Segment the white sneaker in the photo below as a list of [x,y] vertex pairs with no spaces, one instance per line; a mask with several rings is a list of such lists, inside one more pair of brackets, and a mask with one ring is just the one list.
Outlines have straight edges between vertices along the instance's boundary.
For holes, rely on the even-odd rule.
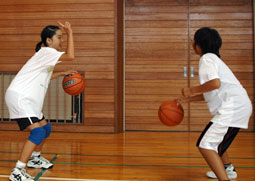
[[48,160],[41,156],[37,156],[39,157],[30,157],[30,158],[27,164],[27,167],[32,168],[46,168],[44,169],[52,168],[53,166],[53,164]]
[[33,178],[28,174],[27,174],[25,169],[17,168],[13,168],[11,173],[10,178],[9,176],[10,181],[33,181]]
[[[237,173],[235,169],[231,163],[230,166],[229,166],[225,168],[226,170],[227,176],[228,174],[229,179],[233,179],[237,178]],[[213,171],[209,171],[206,173],[207,177],[216,179],[217,177]]]

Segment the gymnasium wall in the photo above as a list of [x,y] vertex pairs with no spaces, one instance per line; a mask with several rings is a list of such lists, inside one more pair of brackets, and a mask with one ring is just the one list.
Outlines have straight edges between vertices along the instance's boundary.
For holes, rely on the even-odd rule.
[[[221,35],[223,40],[223,45],[221,51],[221,55],[224,62],[230,67],[247,91],[253,103],[254,101],[254,56],[253,37],[254,33],[253,24],[253,0],[183,0],[179,1],[173,0],[148,0],[144,1],[138,0],[125,0],[125,45],[126,49],[125,64],[125,70],[126,124],[126,130],[180,131],[199,131],[204,129],[204,127],[212,118],[205,103],[198,103],[184,104],[185,116],[183,121],[180,125],[173,127],[168,127],[160,123],[157,112],[160,104],[165,101],[172,99],[176,99],[181,93],[181,89],[185,87],[198,85],[198,66],[199,56],[195,55],[193,50],[191,44],[195,31],[201,27],[208,26],[217,29]],[[254,116],[250,118],[249,130],[255,131]]]
[[[57,21],[63,22],[70,21],[73,30],[75,46],[75,60],[72,62],[62,62],[55,67],[55,71],[76,70],[84,73],[87,84],[83,102],[83,109],[84,115],[83,120],[84,124],[78,126],[72,125],[54,125],[54,130],[61,131],[94,132],[117,132],[122,130],[121,124],[116,123],[118,118],[122,119],[116,107],[119,100],[122,102],[118,87],[122,87],[117,82],[122,79],[121,68],[117,73],[118,62],[122,62],[122,58],[118,59],[120,57],[121,46],[116,47],[119,36],[117,27],[118,17],[122,15],[117,12],[117,7],[121,7],[122,2],[117,2],[117,0],[46,0],[42,1],[30,0],[0,0],[0,72],[17,72],[28,59],[34,54],[34,50],[36,43],[40,41],[40,34],[43,28],[50,24],[57,25]],[[13,128],[11,124],[1,124],[1,129],[8,129]],[[66,35],[63,39],[66,41]],[[67,43],[64,43],[65,48]]]
[[[182,131],[200,131],[211,118],[206,105],[202,103],[195,103],[183,105],[185,110],[185,118],[179,126],[173,127],[166,127],[159,122],[157,112],[159,105],[164,101],[176,98],[180,93],[181,87],[198,85],[197,68],[198,57],[194,53],[190,44],[195,30],[203,26],[210,26],[216,28],[223,37],[223,46],[221,52],[223,60],[227,63],[247,90],[251,99],[254,100],[254,76],[253,37],[254,33],[253,22],[252,0],[217,0],[213,1],[207,0],[120,0],[47,0],[43,1],[27,0],[1,0],[0,5],[0,72],[17,72],[26,61],[33,55],[35,45],[40,39],[40,33],[43,27],[49,24],[54,24],[58,21],[69,21],[73,28],[75,44],[75,61],[71,63],[61,63],[55,67],[55,71],[60,71],[72,69],[84,72],[87,82],[87,87],[83,98],[84,125],[53,125],[55,131],[94,132],[121,132],[123,128],[123,99],[122,94],[125,90],[125,130]],[[123,86],[123,44],[125,38],[125,88]],[[122,18],[123,12],[122,5],[125,1],[125,30],[122,29]],[[0,129],[14,129],[13,124],[0,124]],[[254,130],[254,116],[252,116],[249,130]],[[193,67],[194,76],[190,73]]]

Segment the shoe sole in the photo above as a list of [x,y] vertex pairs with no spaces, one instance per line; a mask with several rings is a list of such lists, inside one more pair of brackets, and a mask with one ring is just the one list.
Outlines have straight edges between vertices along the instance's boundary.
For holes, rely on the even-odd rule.
[[9,177],[9,181],[12,181],[14,180],[11,180]]
[[49,169],[53,168],[54,165],[51,166],[47,168],[43,167],[37,167],[29,166],[27,165],[28,168],[36,168]]
[[[229,179],[236,179],[237,177],[237,175],[233,177],[229,175],[228,174]],[[207,177],[213,179],[217,179],[217,177],[214,177],[206,175]]]

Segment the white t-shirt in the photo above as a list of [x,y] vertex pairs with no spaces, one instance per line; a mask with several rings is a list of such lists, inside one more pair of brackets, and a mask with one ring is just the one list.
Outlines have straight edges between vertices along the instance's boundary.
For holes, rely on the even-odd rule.
[[53,48],[47,47],[42,47],[39,51],[34,54],[26,63],[18,73],[12,81],[8,88],[6,92],[5,98],[8,108],[11,119],[29,117],[38,117],[40,120],[43,116],[42,111],[43,103],[54,68],[58,61],[61,56],[64,52],[60,52]]
[[252,111],[252,107],[251,102],[248,96],[246,91],[225,63],[216,55],[212,53],[208,53],[203,55],[200,59],[199,66],[199,72],[200,84],[204,84],[204,83],[214,79],[220,79],[221,84],[220,88],[203,94],[206,101],[208,105],[210,111],[214,116],[211,121],[219,124],[228,126],[233,127],[244,128],[248,128],[248,124],[250,116]]

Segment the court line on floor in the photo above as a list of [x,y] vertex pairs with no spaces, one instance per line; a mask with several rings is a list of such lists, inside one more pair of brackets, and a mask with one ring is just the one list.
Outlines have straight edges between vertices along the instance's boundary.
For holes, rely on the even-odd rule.
[[[47,169],[43,168],[45,169],[42,169],[40,173],[34,178],[34,181],[37,181],[43,174]],[[55,159],[56,160],[58,156],[57,154],[49,161],[52,163],[54,163]]]
[[[199,159],[204,157],[201,156],[191,156],[193,157],[185,156],[153,156],[147,155],[149,156],[137,155],[104,155],[88,154],[76,154],[60,153],[43,153],[43,155],[54,155],[58,154],[59,156],[62,155],[79,156],[97,157],[133,157],[150,158],[199,158]],[[255,157],[230,157],[230,159],[255,159]],[[20,152],[10,152],[0,151],[0,153],[5,153],[16,154],[20,154]]]
[[[141,167],[168,167],[185,168],[210,168],[207,166],[198,166],[190,165],[192,166],[180,165],[146,165],[130,164],[106,164],[90,163],[77,163],[61,162],[54,162],[54,164],[65,165],[79,165],[96,166],[114,166],[131,167],[136,167],[134,166]],[[255,169],[255,165],[254,168],[252,165],[251,167],[247,166],[248,167],[240,166],[236,166],[235,164],[235,168],[239,168],[244,169],[244,168],[251,169]],[[0,160],[0,162],[16,162],[16,160]]]
[[[78,156],[96,156],[94,155],[89,155],[71,154],[54,154],[56,155],[52,158],[51,162],[55,164],[72,165],[80,165],[97,166],[113,166],[130,167],[159,167],[184,168],[208,168],[208,166],[194,166],[176,165],[146,165],[128,164],[106,164],[88,163],[72,163],[58,162],[54,162],[57,158],[57,157],[61,155]],[[41,177],[43,174],[47,169],[42,169],[41,172],[33,179],[36,181],[40,178],[41,179],[46,177]],[[170,156],[172,157],[166,156],[169,158],[192,158],[190,157],[184,157]],[[247,168],[254,169],[255,167],[235,167],[238,168]],[[195,158],[203,158],[201,157],[192,157]],[[59,180],[59,179],[50,179],[53,180]],[[140,156],[143,157],[149,157],[147,156]],[[6,160],[0,160],[1,161],[8,161]],[[8,160],[11,162],[14,160]],[[115,156],[117,155],[113,155],[111,156]],[[121,155],[122,157],[125,155]],[[127,157],[131,157],[133,156],[129,156]],[[60,180],[64,180],[65,179],[61,179]],[[106,156],[109,157],[109,155]],[[152,157],[155,158],[155,156]],[[73,180],[75,179],[70,179]],[[83,180],[85,179],[80,179]],[[100,156],[102,156],[101,154]],[[161,155],[160,157],[162,157]]]
[[[64,180],[69,181],[125,181],[123,180],[105,180],[91,179],[82,179],[68,178],[63,178],[49,177],[40,177],[40,180],[59,180],[66,181]],[[0,175],[0,178],[9,178],[9,175]]]
[[[184,168],[209,168],[209,166],[197,166],[193,165],[189,166],[185,165],[146,165],[130,164],[105,164],[89,163],[76,163],[60,162],[55,162],[54,164],[72,165],[86,165],[91,166],[89,165],[94,166],[114,166],[131,167],[167,167]],[[247,167],[235,166],[235,168],[246,168],[255,169],[255,167]]]
[[61,178],[47,177],[40,177],[40,181],[41,179],[48,180],[63,180],[78,181],[125,181],[123,180],[104,180],[90,179],[81,179],[67,178]]

